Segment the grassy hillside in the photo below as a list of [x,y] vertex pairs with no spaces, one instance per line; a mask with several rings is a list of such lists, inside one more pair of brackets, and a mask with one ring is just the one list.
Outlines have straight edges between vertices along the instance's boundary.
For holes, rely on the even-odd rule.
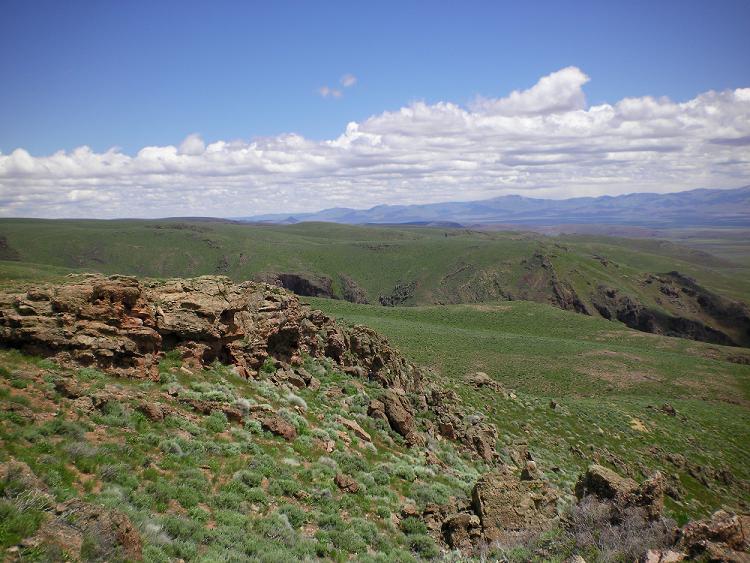
[[[183,364],[178,354],[168,353],[159,364],[159,381],[118,378],[90,369],[72,370],[10,350],[0,350],[0,466],[13,460],[27,464],[31,474],[0,478],[0,548],[14,546],[48,522],[74,526],[75,514],[55,507],[79,498],[92,510],[115,508],[128,516],[141,535],[145,561],[286,560],[325,558],[340,561],[416,561],[437,556],[438,547],[421,519],[403,516],[402,507],[446,503],[452,496],[465,503],[477,478],[491,467],[457,448],[451,440],[437,440],[426,450],[407,448],[402,437],[368,414],[369,402],[382,391],[375,382],[341,373],[331,361],[305,358],[305,368],[320,380],[320,388],[291,389],[271,383],[275,362],[265,363],[257,380],[246,380],[218,362],[203,371]],[[381,332],[411,360],[432,368],[432,382],[456,391],[462,416],[492,423],[498,430],[498,449],[505,464],[527,447],[547,479],[565,493],[560,509],[570,505],[574,481],[593,459],[640,480],[658,468],[667,478],[667,515],[682,523],[725,506],[747,509],[750,495],[750,351],[642,333],[608,321],[526,301],[434,306],[387,307],[308,297],[310,304],[347,323],[363,323]],[[202,414],[174,397],[276,413],[295,428],[296,437],[288,441],[269,432],[252,417],[229,421],[221,409]],[[60,278],[65,270],[6,261],[2,266],[6,285]],[[563,561],[578,549],[562,528],[545,534],[545,554],[535,560]],[[105,535],[84,538],[80,551],[84,559],[123,560]],[[65,547],[31,541],[20,550],[24,560],[65,559]],[[517,546],[499,547],[487,557],[517,562],[530,560],[531,552]],[[334,479],[341,472],[353,478],[357,492],[346,492]],[[480,369],[496,383],[478,387],[469,379]],[[431,424],[431,411],[416,413],[421,425]],[[602,560],[593,546],[586,560]],[[355,420],[370,439],[350,426]]]
[[[438,377],[498,428],[507,445],[524,439],[546,468],[557,468],[550,477],[568,488],[589,456],[596,455],[637,473],[657,467],[674,478],[675,485],[683,491],[683,500],[670,502],[676,515],[703,513],[738,499],[750,500],[750,354],[730,348],[641,333],[595,318],[587,317],[528,302],[433,307],[389,308],[359,305],[324,299],[308,299],[311,304],[344,321],[369,325],[384,334],[413,361],[433,367]],[[466,378],[481,369],[514,393],[507,399],[491,391],[474,389]],[[681,454],[689,463],[680,468],[669,460],[669,454]],[[732,474],[731,483],[722,482],[718,475],[724,467]],[[667,402],[679,413],[670,417],[660,409]],[[713,479],[701,476],[699,466],[716,473]],[[550,409],[551,400],[559,406]]]
[[[372,304],[382,298],[394,305],[488,302],[500,299],[531,300],[598,315],[604,287],[636,300],[644,308],[666,317],[685,318],[722,331],[737,343],[750,343],[749,331],[722,311],[705,311],[697,300],[653,282],[651,275],[676,271],[697,281],[703,291],[746,302],[750,300],[747,267],[666,241],[585,236],[562,236],[554,238],[528,233],[406,228],[364,227],[312,223],[287,226],[263,226],[214,221],[157,220],[90,221],[0,220],[0,257],[8,261],[34,263],[61,269],[94,271],[161,277],[224,274],[238,281],[271,272],[284,272],[329,279],[331,294],[342,297],[345,275]],[[9,275],[22,275],[11,265]]]

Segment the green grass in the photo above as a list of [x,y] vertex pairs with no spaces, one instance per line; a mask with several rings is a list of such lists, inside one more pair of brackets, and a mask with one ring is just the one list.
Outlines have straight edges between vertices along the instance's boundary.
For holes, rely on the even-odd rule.
[[[178,559],[192,560],[309,560],[319,556],[338,561],[380,552],[386,560],[410,561],[436,553],[435,541],[425,535],[414,542],[389,520],[407,498],[444,500],[446,493],[466,499],[466,484],[448,472],[436,476],[427,466],[421,451],[409,451],[397,435],[365,415],[367,404],[380,387],[364,381],[352,388],[363,400],[344,403],[328,393],[350,379],[327,365],[308,360],[306,366],[322,380],[320,391],[299,390],[297,396],[262,380],[246,381],[219,364],[186,378],[175,357],[164,358],[160,382],[127,381],[90,370],[71,372],[17,352],[0,350],[0,464],[12,459],[26,463],[53,496],[44,506],[30,505],[25,496],[31,485],[13,481],[0,481],[0,547],[9,547],[30,536],[54,514],[54,503],[75,497],[124,512],[141,531],[147,561]],[[177,402],[170,402],[174,412],[163,421],[149,421],[136,408],[141,400],[164,401],[162,391],[179,382],[181,396],[233,404],[242,399],[250,404],[265,404],[295,424],[299,435],[291,444],[250,424],[229,423],[218,411],[204,416]],[[50,382],[55,378],[75,376],[87,395],[115,389],[122,398],[88,414],[77,411],[71,401],[56,394]],[[453,462],[454,470],[475,479],[480,466],[458,455],[452,444],[442,444],[435,455]],[[373,438],[373,444],[363,443],[337,421],[339,415],[355,419]],[[352,476],[361,486],[357,494],[339,492],[332,478],[340,471]],[[30,407],[36,415],[51,414],[41,423],[11,408],[15,403]],[[82,558],[105,548],[96,537],[86,538]],[[33,559],[50,546],[42,546],[42,552],[23,549],[20,555]],[[408,481],[398,476],[400,465],[413,469]],[[333,452],[325,451],[321,437],[334,442]],[[19,389],[11,384],[21,377],[27,384]],[[294,411],[303,397],[305,409]]]
[[[495,424],[507,446],[519,439],[527,440],[550,477],[569,490],[578,474],[595,454],[621,461],[639,475],[642,469],[657,469],[676,475],[685,491],[683,502],[670,505],[676,514],[702,514],[746,496],[742,483],[750,482],[750,366],[727,361],[735,349],[640,333],[618,324],[527,302],[491,304],[396,308],[357,305],[331,300],[307,298],[308,302],[343,321],[370,326],[386,335],[390,342],[414,362],[433,367],[436,379],[457,391],[467,407],[485,415]],[[663,453],[681,453],[698,466],[729,469],[736,480],[730,485],[717,484],[709,490],[686,472],[678,469],[653,454],[652,447]],[[475,390],[466,383],[466,375],[481,369],[514,393],[515,398],[505,399],[492,391]],[[669,401],[681,416],[669,417],[656,408]],[[646,433],[632,428],[634,419],[646,426]],[[550,399],[560,404],[556,410],[549,408]]]
[[[0,233],[23,262],[53,266],[45,275],[54,275],[62,271],[84,270],[158,277],[187,276],[222,273],[240,281],[262,272],[277,271],[330,275],[336,291],[340,291],[338,274],[347,273],[363,288],[374,303],[380,294],[389,294],[399,281],[417,281],[417,291],[410,304],[446,302],[484,301],[487,294],[497,296],[497,285],[510,292],[519,293],[526,270],[521,262],[539,252],[548,256],[567,278],[573,269],[585,272],[589,282],[612,280],[634,292],[642,292],[632,278],[636,273],[678,270],[731,297],[747,299],[750,293],[744,273],[725,261],[670,243],[633,239],[564,236],[553,238],[531,233],[351,226],[317,223],[308,223],[289,226],[264,226],[218,222],[194,222],[174,220],[120,220],[110,221],[1,219]],[[24,276],[28,267],[5,262],[0,267],[2,277]],[[590,255],[599,253],[618,263],[621,269],[606,268]],[[585,284],[574,279],[577,291],[585,293]]]

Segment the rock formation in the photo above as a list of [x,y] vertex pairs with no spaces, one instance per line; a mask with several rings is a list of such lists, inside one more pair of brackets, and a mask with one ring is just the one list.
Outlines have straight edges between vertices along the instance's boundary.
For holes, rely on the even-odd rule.
[[639,485],[632,479],[621,476],[612,470],[597,464],[592,464],[585,473],[579,479],[575,487],[576,496],[579,500],[591,494],[600,500],[611,502],[613,507],[617,510],[624,510],[630,508],[637,508],[646,519],[653,520],[661,516],[664,504],[664,498],[665,481],[661,473],[657,472]]
[[[37,285],[19,292],[0,292],[0,343],[74,367],[90,366],[119,376],[158,379],[158,364],[167,352],[178,352],[186,365],[199,369],[216,361],[231,366],[241,377],[256,378],[267,361],[272,361],[275,371],[270,379],[297,387],[316,388],[321,383],[301,366],[304,355],[332,360],[344,373],[378,382],[385,390],[370,406],[369,415],[382,419],[410,445],[423,443],[423,430],[418,427],[416,413],[421,409],[433,408],[439,419],[449,421],[454,428],[453,438],[488,461],[495,457],[495,427],[464,420],[453,404],[437,401],[423,370],[406,361],[383,337],[365,326],[342,327],[329,317],[300,303],[297,297],[276,286],[253,282],[234,284],[228,278],[216,276],[160,281],[142,281],[125,276],[73,275],[63,285]],[[214,410],[221,410],[229,420],[241,420],[243,415],[237,406],[195,403],[192,408],[208,414]],[[294,431],[269,415],[261,420],[263,427],[290,440],[295,438]],[[75,396],[75,381],[60,381],[67,396]],[[158,413],[146,412],[148,417],[159,417]]]

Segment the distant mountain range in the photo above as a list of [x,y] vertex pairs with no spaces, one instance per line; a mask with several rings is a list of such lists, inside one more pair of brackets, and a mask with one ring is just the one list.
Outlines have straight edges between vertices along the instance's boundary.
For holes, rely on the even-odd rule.
[[512,195],[477,201],[440,203],[417,205],[381,205],[364,210],[345,208],[333,208],[311,213],[275,214],[239,218],[245,221],[285,224],[316,221],[350,224],[403,224],[453,226],[471,226],[501,224],[516,225],[606,224],[660,227],[714,226],[750,227],[750,185],[736,189],[699,189],[667,194],[639,193],[617,196],[585,197],[560,200],[540,199]]

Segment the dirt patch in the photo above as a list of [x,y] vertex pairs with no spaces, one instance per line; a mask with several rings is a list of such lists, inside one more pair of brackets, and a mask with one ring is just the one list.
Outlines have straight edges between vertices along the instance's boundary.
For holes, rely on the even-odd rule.
[[646,433],[650,432],[644,423],[640,419],[636,418],[631,418],[629,422],[630,428],[635,431]]
[[696,379],[687,379],[683,378],[675,382],[680,386],[690,390],[691,394],[695,394],[704,400],[712,398],[726,403],[750,407],[750,401],[742,390],[733,379],[722,374],[707,372],[703,372],[696,374]]
[[634,354],[605,349],[600,350],[593,350],[579,354],[579,356],[588,357],[603,357],[627,360],[638,362],[644,362],[643,358]]
[[660,383],[664,382],[664,378],[652,373],[639,370],[630,370],[621,365],[611,365],[586,366],[577,369],[578,372],[591,377],[605,381],[620,389],[626,389],[636,385],[650,383]]
[[499,312],[506,312],[512,310],[512,306],[508,305],[497,304],[493,305],[489,304],[473,304],[469,306],[472,310],[483,312],[492,312],[490,313]]

